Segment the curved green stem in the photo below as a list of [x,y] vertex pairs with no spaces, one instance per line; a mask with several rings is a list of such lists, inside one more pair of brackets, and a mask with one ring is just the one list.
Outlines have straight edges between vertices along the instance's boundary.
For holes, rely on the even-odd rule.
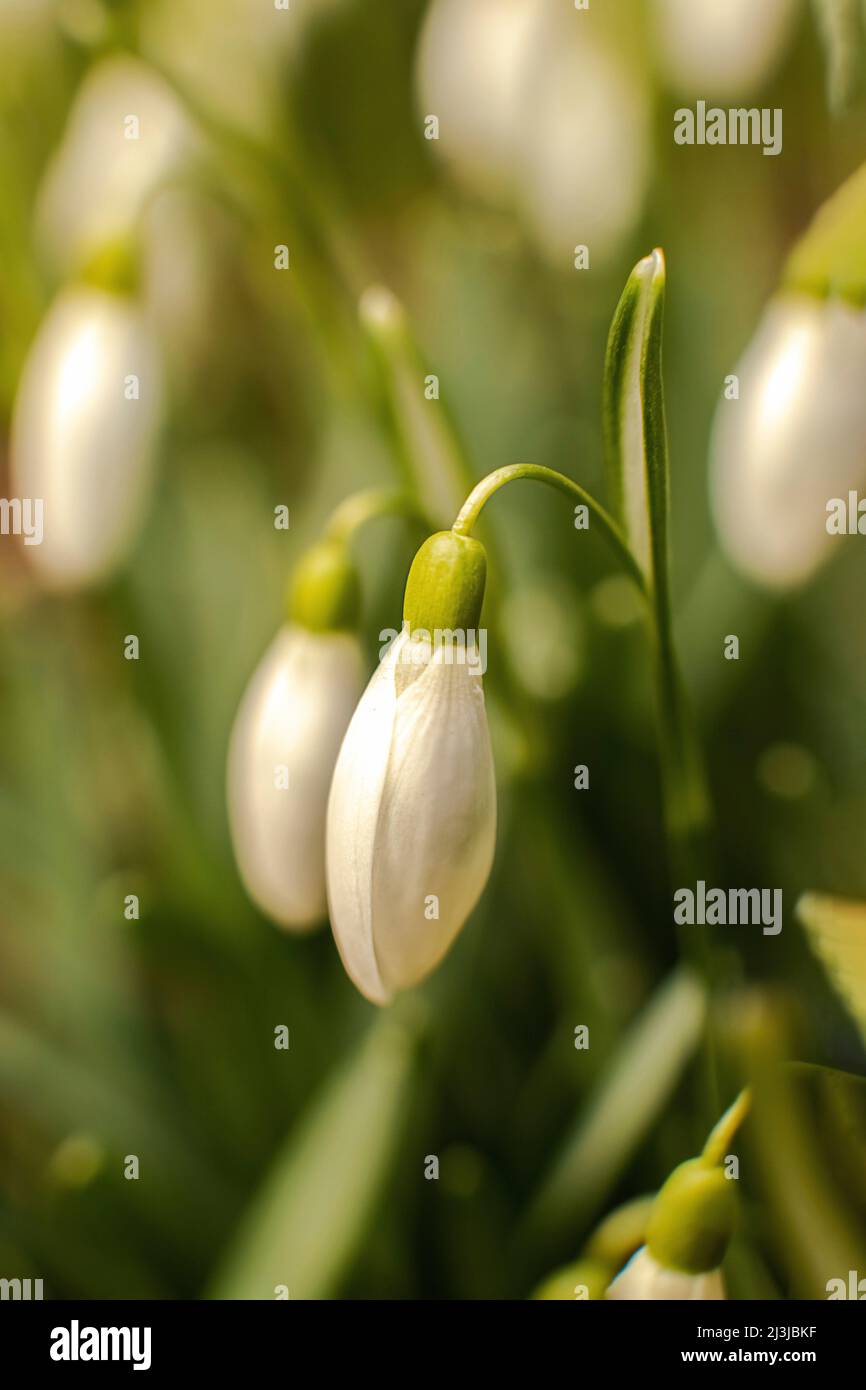
[[469,535],[483,508],[496,491],[510,482],[526,479],[545,483],[574,498],[587,507],[600,525],[603,536],[644,596],[649,597],[645,577],[620,528],[603,506],[577,482],[557,471],[540,465],[526,464],[506,465],[490,473],[476,485],[462,506],[452,528],[458,535]]
[[430,521],[421,505],[410,494],[386,488],[369,488],[352,494],[339,503],[333,512],[324,529],[324,539],[347,543],[369,521],[383,517],[398,516],[417,521],[426,528],[430,530]]
[[709,1164],[714,1166],[722,1163],[737,1131],[748,1113],[751,1103],[751,1091],[746,1087],[737,1097],[712,1130],[702,1152],[702,1158]]

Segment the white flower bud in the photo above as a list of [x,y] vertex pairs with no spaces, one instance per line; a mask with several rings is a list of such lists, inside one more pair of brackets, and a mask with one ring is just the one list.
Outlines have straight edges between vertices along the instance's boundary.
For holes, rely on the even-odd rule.
[[825,558],[832,538],[827,529],[827,502],[834,498],[844,498],[866,478],[866,314],[843,302],[787,293],[773,298],[737,370],[740,399],[719,401],[711,441],[711,485],[713,512],[720,538],[733,563],[746,575],[767,587],[785,588],[807,580]]
[[356,637],[346,632],[313,632],[295,624],[286,624],[272,642],[252,678],[241,703],[232,732],[228,760],[228,811],[237,864],[248,892],[262,910],[282,926],[293,929],[310,928],[325,917],[325,822],[328,793],[339,747],[363,686],[364,660]]
[[524,105],[514,139],[520,152],[518,195],[521,209],[538,245],[554,266],[571,273],[578,247],[587,246],[594,266],[616,258],[621,244],[640,214],[650,174],[650,117],[643,70],[630,67],[616,49],[591,35],[565,8],[547,7],[537,42],[528,56]]
[[653,0],[656,40],[661,65],[674,87],[684,92],[697,92],[709,97],[734,97],[748,92],[762,83],[781,56],[792,30],[799,0],[682,0]]
[[671,1269],[660,1264],[644,1245],[632,1258],[608,1288],[605,1296],[607,1300],[649,1300],[718,1301],[727,1299],[722,1276],[718,1269],[697,1273]]
[[441,126],[435,148],[448,161],[457,177],[473,190],[495,198],[513,189],[515,145],[521,117],[527,53],[540,12],[538,0],[436,0],[427,11],[419,47],[417,81],[422,113],[437,115]]
[[573,267],[576,245],[589,245],[594,261],[614,257],[620,237],[628,231],[640,210],[649,174],[648,109],[641,70],[626,66],[611,45],[599,40],[583,18],[540,0],[434,0],[427,13],[418,50],[417,83],[421,115],[438,117],[438,138],[432,145],[462,184],[475,194],[520,210],[540,247],[563,272]]
[[450,648],[410,637],[405,629],[388,650],[358,706],[339,753],[328,807],[327,838],[328,895],[335,938],[347,971],[363,994],[377,1004],[387,1003],[393,993],[414,985],[432,970],[446,952],[482,893],[493,862],[496,810],[494,770],[480,675]]
[[107,244],[130,236],[150,194],[195,145],[189,124],[167,84],[145,64],[128,56],[112,56],[96,64],[86,75],[73,103],[61,143],[51,162],[41,188],[37,208],[37,231],[56,263],[71,273]]
[[40,545],[27,546],[27,556],[47,584],[59,587],[78,587],[105,577],[125,556],[143,515],[152,478],[152,438],[162,405],[158,355],[140,310],[130,297],[83,285],[64,290],[47,313],[25,364],[15,404],[11,445],[13,484],[17,496],[44,501],[44,537]]

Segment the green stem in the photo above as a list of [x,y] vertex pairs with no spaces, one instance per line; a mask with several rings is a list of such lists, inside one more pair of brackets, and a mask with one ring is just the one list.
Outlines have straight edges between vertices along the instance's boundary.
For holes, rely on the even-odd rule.
[[416,521],[426,529],[431,529],[430,522],[423,508],[410,494],[385,488],[369,488],[352,494],[337,505],[325,527],[323,539],[347,543],[369,521],[390,516],[401,517]]
[[359,300],[359,319],[368,342],[375,367],[382,424],[391,441],[400,468],[439,525],[444,524],[475,477],[445,394],[434,402],[421,399],[421,384],[431,374],[411,327],[404,306],[389,289],[379,284],[369,285]]
[[578,500],[588,508],[600,525],[602,534],[644,596],[648,597],[646,580],[618,525],[595,498],[579,484],[565,475],[547,467],[530,464],[516,464],[503,467],[489,474],[476,485],[460,510],[452,528],[458,534],[468,536],[488,500],[502,487],[511,482],[526,479],[545,483]]
[[[659,708],[659,747],[671,873],[676,884],[694,882],[707,875],[705,851],[699,836],[708,819],[708,802],[704,786],[702,764],[679,677],[673,641],[665,566],[655,565],[656,581],[648,580],[617,522],[582,486],[562,473],[540,465],[516,464],[493,471],[475,486],[458,513],[452,529],[459,535],[469,535],[487,501],[504,485],[524,478],[545,483],[586,505],[599,526],[605,539],[647,602],[647,618],[654,649]],[[712,973],[710,943],[704,928],[697,940],[683,938],[683,949],[709,984]],[[715,1106],[719,1094],[714,1042],[709,1035],[705,1058],[706,1086]]]
[[737,1131],[749,1112],[751,1104],[751,1091],[745,1088],[720,1119],[711,1132],[702,1151],[702,1157],[708,1165],[716,1166],[722,1163]]

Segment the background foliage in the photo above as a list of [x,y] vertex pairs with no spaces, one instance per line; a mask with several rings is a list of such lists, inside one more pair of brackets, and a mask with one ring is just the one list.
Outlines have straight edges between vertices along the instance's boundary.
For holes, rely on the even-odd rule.
[[[281,934],[247,902],[233,864],[223,799],[226,740],[241,691],[281,617],[285,577],[334,504],[354,488],[400,475],[379,367],[356,311],[361,290],[379,280],[398,293],[463,438],[472,475],[524,459],[564,469],[603,497],[600,398],[607,327],[631,264],[656,244],[668,263],[665,376],[671,445],[673,586],[681,661],[703,738],[718,818],[719,883],[782,887],[787,910],[781,937],[728,928],[728,983],[780,990],[789,1003],[783,1045],[803,1061],[863,1073],[863,1046],[808,951],[790,909],[804,889],[866,897],[866,572],[851,542],[800,596],[773,602],[742,584],[717,552],[707,509],[705,453],[713,408],[799,233],[866,150],[866,111],[856,103],[828,114],[823,56],[805,11],[778,68],[751,102],[785,109],[785,153],[676,148],[671,133],[675,105],[653,58],[645,5],[619,0],[614,42],[647,84],[651,173],[643,213],[613,257],[584,272],[544,260],[518,214],[460,192],[427,143],[412,86],[424,3],[297,4],[298,37],[271,73],[273,117],[259,123],[245,82],[257,6],[248,5],[232,45],[228,6],[184,4],[156,41],[153,4],[41,6],[10,28],[0,59],[0,415],[7,428],[20,367],[61,276],[33,233],[37,194],[80,84],[105,46],[141,51],[171,75],[201,143],[174,181],[183,227],[162,245],[182,289],[163,325],[171,398],[159,445],[159,492],[123,574],[100,592],[66,599],[42,595],[11,540],[0,549],[0,1274],[43,1277],[51,1295],[77,1297],[269,1296],[280,1281],[296,1296],[522,1298],[616,1202],[655,1189],[677,1161],[697,1151],[717,1114],[695,1049],[703,1005],[677,967],[645,646],[602,547],[575,535],[569,508],[545,489],[509,488],[485,516],[484,534],[497,548],[490,589],[503,621],[491,638],[489,695],[499,778],[500,828],[495,876],[455,949],[432,981],[383,1020],[349,985],[327,929],[306,940]],[[770,1170],[743,1183],[747,1217],[730,1276],[742,1294],[788,1294],[802,1262],[785,1248],[785,1167],[796,1146],[766,1144],[753,1140]],[[398,624],[403,580],[417,538],[391,520],[360,540],[371,670],[380,628]],[[862,1147],[821,1155],[813,1180],[866,1231]],[[725,1104],[771,1044],[726,1001]],[[779,743],[805,750],[806,776],[792,786],[779,771]],[[273,245],[290,244],[292,270],[273,271]],[[124,634],[140,634],[141,661],[122,660]],[[740,634],[740,662],[722,660],[724,634]],[[140,893],[142,920],[124,921],[123,897]],[[575,763],[591,767],[590,791],[572,789]],[[123,1180],[123,1155],[140,1155],[141,1179]],[[291,531],[274,530],[273,508],[290,505]],[[273,1028],[289,1025],[291,1050],[274,1051]],[[440,1156],[440,1181],[423,1180],[427,1154]],[[590,1051],[572,1046],[579,1023],[590,1025]],[[761,998],[777,1043],[774,992]],[[806,1086],[802,1114],[825,1102]]]

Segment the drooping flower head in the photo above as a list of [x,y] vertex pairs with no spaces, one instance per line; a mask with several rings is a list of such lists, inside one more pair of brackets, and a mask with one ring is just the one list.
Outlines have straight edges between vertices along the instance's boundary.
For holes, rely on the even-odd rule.
[[45,317],[26,361],[17,393],[12,428],[11,457],[14,486],[19,497],[41,499],[44,506],[44,535],[41,543],[28,547],[27,555],[44,584],[54,588],[77,588],[103,580],[124,560],[144,516],[153,478],[155,429],[161,412],[162,391],[159,355],[144,313],[127,283],[110,275],[96,277],[98,283],[79,283],[62,290]]
[[323,920],[326,912],[325,869],[325,818],[328,794],[338,749],[363,686],[363,655],[355,629],[358,617],[358,577],[343,544],[326,540],[313,547],[296,570],[290,593],[289,616],[266,651],[243,696],[232,732],[228,756],[227,797],[231,834],[238,867],[248,892],[263,912],[288,930],[307,930]]
[[334,773],[327,818],[328,897],[335,940],[349,975],[365,997],[380,1005],[426,976],[445,954],[479,898],[489,874],[494,853],[496,812],[494,772],[479,664],[472,657],[472,638],[477,633],[486,573],[484,548],[474,539],[444,531],[428,538],[415,557],[406,586],[403,630],[390,645],[361,700],[346,733]]
[[680,1164],[661,1188],[651,1210],[646,1232],[646,1241],[610,1285],[605,1296],[609,1300],[724,1300],[726,1295],[720,1266],[735,1226],[737,1207],[734,1182],[718,1164],[709,1160],[706,1154]]
[[866,312],[842,301],[788,293],[772,299],[753,339],[737,367],[739,399],[719,401],[711,446],[711,486],[714,516],[724,548],[738,569],[763,586],[780,590],[806,581],[832,550],[832,537],[827,528],[827,502],[834,497],[844,498],[866,480]]

